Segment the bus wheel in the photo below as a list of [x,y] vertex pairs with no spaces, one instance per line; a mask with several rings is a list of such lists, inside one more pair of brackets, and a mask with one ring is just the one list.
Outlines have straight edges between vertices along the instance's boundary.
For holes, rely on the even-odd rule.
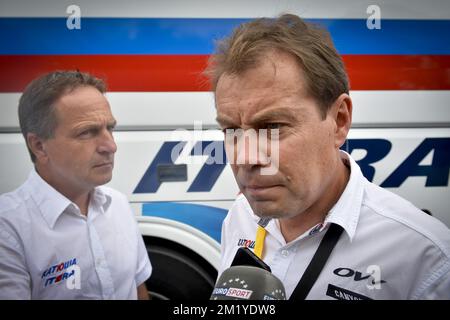
[[147,280],[146,285],[152,298],[156,300],[189,300],[193,301],[202,300],[208,300],[212,292],[214,285],[217,273],[211,275],[211,270],[207,270],[202,264],[201,258],[196,259],[195,254],[184,248],[184,252],[165,246],[147,244],[147,249],[152,265],[153,269],[151,277]]

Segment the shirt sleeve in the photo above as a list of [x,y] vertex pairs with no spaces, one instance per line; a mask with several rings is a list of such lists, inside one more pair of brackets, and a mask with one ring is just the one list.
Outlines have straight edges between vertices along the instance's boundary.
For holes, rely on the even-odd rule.
[[425,283],[421,289],[422,292],[417,298],[421,300],[450,300],[450,259],[447,259],[446,263],[445,263],[435,272],[432,275]]
[[15,237],[5,230],[4,226],[0,225],[0,300],[5,299],[11,300],[16,299],[31,299],[31,279],[26,267],[23,251],[21,246]]
[[138,247],[138,256],[137,269],[135,277],[136,286],[138,286],[145,282],[151,275],[152,271],[152,266],[149,258],[148,253],[141,234],[137,226],[136,227],[137,231]]

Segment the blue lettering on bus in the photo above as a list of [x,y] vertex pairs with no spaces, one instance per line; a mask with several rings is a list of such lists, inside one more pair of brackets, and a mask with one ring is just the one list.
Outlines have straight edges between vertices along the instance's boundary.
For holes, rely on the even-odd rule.
[[[399,187],[408,177],[417,176],[426,176],[426,187],[443,186],[448,186],[450,163],[450,138],[426,138],[399,166],[381,185],[381,187],[392,188]],[[431,165],[420,165],[420,162],[432,151],[434,151]]]
[[[450,163],[450,138],[426,138],[385,180],[380,186],[390,188],[399,187],[408,177],[417,176],[426,176],[426,187],[439,186],[448,186]],[[206,155],[208,158],[186,192],[207,192],[211,190],[226,166],[226,161],[223,141],[201,141],[196,143],[191,151],[190,155]],[[391,141],[384,139],[348,139],[345,145],[346,151],[350,153],[358,149],[363,149],[367,152],[364,158],[357,161],[364,175],[371,182],[375,175],[375,168],[373,164],[385,158],[391,150],[392,146]],[[183,146],[187,143],[183,141],[170,141],[163,144],[135,189],[133,193],[156,193],[161,183],[157,178],[157,164],[174,164],[171,158],[172,148]],[[421,161],[432,151],[434,151],[431,165],[420,165]]]
[[225,150],[223,141],[201,141],[197,142],[198,146],[193,148],[190,155],[198,155],[194,153],[198,147],[201,151],[201,155],[207,155],[208,157],[205,164],[204,164],[196,177],[187,191],[188,192],[206,192],[210,191],[218,179],[220,175],[226,166],[227,162],[225,154]]
[[150,165],[139,182],[133,193],[156,193],[161,184],[158,178],[157,172],[157,168],[158,164],[173,164],[171,152],[172,153],[173,148],[174,148],[181,143],[185,146],[186,142],[174,141],[170,141],[163,144]]

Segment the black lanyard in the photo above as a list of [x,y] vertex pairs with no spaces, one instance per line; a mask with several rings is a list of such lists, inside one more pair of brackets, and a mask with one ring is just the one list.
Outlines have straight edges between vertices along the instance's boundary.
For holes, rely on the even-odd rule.
[[333,249],[337,243],[343,231],[342,227],[336,224],[332,223],[323,238],[317,250],[308,266],[299,282],[293,292],[289,299],[290,300],[304,300],[307,296],[319,276],[331,253]]

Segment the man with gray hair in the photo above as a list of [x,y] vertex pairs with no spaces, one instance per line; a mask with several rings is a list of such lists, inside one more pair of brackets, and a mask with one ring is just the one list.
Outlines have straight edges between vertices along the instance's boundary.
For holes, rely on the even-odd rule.
[[116,123],[104,94],[106,89],[103,81],[88,74],[75,71],[58,71],[41,76],[30,83],[20,98],[19,107],[20,126],[34,166],[26,182],[16,190],[0,196],[0,299],[149,299],[145,281],[150,277],[152,269],[143,240],[126,197],[120,193],[103,185],[111,180],[115,153],[117,148],[112,133]]
[[[208,73],[215,95],[217,121],[225,133],[227,159],[245,158],[238,163],[230,160],[232,169],[241,192],[224,221],[222,229],[222,263],[219,273],[230,266],[241,243],[254,243],[254,252],[270,266],[274,275],[281,279],[290,299],[450,299],[450,231],[444,224],[424,213],[405,200],[371,183],[363,176],[359,167],[350,155],[339,149],[345,143],[352,121],[352,101],[349,94],[349,84],[344,65],[327,32],[293,15],[287,14],[275,19],[257,19],[239,26],[232,35],[221,42],[215,54],[211,56]],[[277,133],[268,137],[276,137],[278,149],[251,154],[245,144],[239,144],[230,132],[237,130],[262,130]],[[278,168],[271,176],[261,172],[269,165]],[[277,151],[276,163],[271,155]]]

